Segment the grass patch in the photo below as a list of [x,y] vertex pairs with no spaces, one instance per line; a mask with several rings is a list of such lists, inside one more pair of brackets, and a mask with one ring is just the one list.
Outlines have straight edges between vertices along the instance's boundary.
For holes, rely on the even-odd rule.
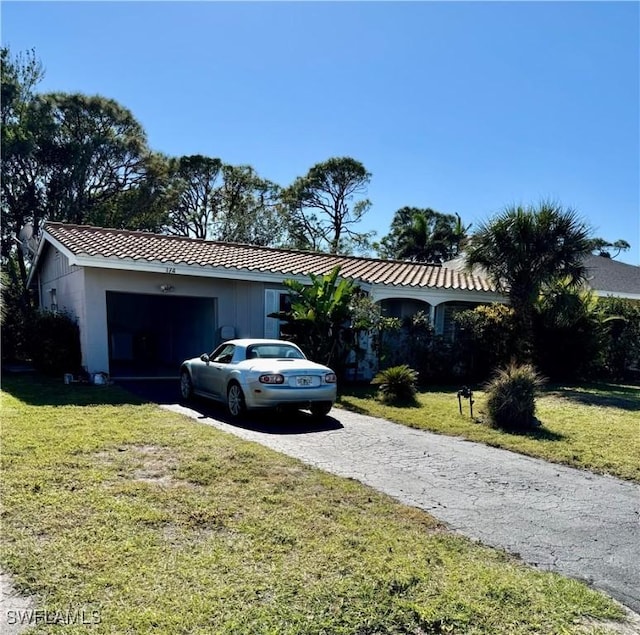
[[[640,482],[640,423],[640,388],[605,384],[547,387],[536,401],[536,414],[542,426],[526,434],[509,433],[472,421],[469,415],[468,401],[463,400],[463,416],[458,413],[457,389],[436,389],[419,392],[416,396],[419,407],[407,408],[388,406],[375,399],[375,388],[365,387],[353,389],[340,397],[339,405],[344,408],[394,421],[412,427],[460,437],[547,460],[625,479]],[[474,415],[485,416],[485,394],[474,390]]]
[[[38,596],[38,608],[62,614],[83,608],[100,619],[90,630],[97,633],[309,634],[438,633],[584,633],[585,620],[622,619],[622,612],[611,600],[578,582],[554,574],[535,571],[500,552],[447,533],[429,515],[400,504],[356,482],[329,475],[271,451],[132,398],[115,387],[69,387],[45,381],[5,378],[2,397],[2,532],[0,562],[24,592]],[[35,633],[86,633],[86,626],[41,625]]]

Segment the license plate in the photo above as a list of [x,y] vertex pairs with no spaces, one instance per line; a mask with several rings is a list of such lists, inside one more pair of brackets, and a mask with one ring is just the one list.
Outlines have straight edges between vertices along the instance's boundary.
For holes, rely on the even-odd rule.
[[296,382],[297,386],[311,386],[312,384],[312,377],[308,376],[301,376],[297,377]]

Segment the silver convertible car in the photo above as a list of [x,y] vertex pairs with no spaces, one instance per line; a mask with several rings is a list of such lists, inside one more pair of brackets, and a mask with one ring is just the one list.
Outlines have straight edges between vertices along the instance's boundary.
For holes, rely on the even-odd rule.
[[324,417],[329,413],[336,399],[336,375],[330,368],[308,360],[300,349],[293,343],[279,340],[257,339],[237,339],[224,342],[211,353],[184,361],[180,370],[180,387],[182,397],[187,400],[196,395],[213,399],[227,404],[228,410],[232,417],[237,418],[247,409],[279,408],[285,407],[309,409],[315,417]]

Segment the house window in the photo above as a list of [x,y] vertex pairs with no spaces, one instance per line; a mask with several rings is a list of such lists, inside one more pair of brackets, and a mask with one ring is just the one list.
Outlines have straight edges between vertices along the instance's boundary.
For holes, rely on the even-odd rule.
[[447,302],[437,307],[438,313],[438,317],[436,327],[438,332],[443,336],[446,341],[453,342],[460,336],[460,328],[454,317],[461,312],[471,310],[480,304],[471,302]]
[[414,317],[419,312],[425,313],[428,316],[430,312],[431,305],[425,301],[406,298],[389,298],[380,301],[380,308],[384,317],[390,317],[402,319]]
[[270,339],[281,339],[281,328],[283,321],[277,318],[268,317],[270,314],[289,311],[291,306],[289,293],[285,290],[271,289],[265,289],[265,314],[264,337]]
[[279,297],[279,312],[289,312],[291,309],[291,299],[289,294],[280,292]]

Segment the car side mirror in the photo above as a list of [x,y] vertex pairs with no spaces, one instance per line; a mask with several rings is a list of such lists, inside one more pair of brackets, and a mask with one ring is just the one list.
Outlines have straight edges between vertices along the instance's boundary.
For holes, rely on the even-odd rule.
[[210,359],[208,354],[202,354],[200,357],[201,361],[206,362],[204,363],[209,363]]

